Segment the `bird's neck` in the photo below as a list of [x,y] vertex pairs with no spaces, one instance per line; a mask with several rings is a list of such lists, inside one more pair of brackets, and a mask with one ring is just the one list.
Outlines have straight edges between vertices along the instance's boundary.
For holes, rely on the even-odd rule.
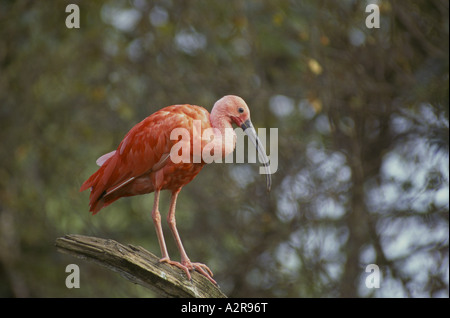
[[210,115],[210,120],[211,126],[214,130],[214,143],[219,143],[222,150],[222,158],[234,151],[236,140],[236,135],[233,129],[230,117],[223,114],[219,111],[217,109],[213,108]]
[[227,116],[220,111],[217,107],[213,107],[212,112],[211,110],[210,118],[211,126],[220,130],[223,135],[224,133],[226,128],[232,128],[231,120],[229,116]]

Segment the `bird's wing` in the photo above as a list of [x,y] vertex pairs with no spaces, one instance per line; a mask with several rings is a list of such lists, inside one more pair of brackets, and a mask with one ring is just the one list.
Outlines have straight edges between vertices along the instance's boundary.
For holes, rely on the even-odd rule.
[[97,159],[96,163],[98,166],[102,166],[105,162],[115,154],[116,150],[113,151],[103,155]]
[[[81,191],[91,188],[91,205],[102,197],[111,193],[120,188],[134,179],[146,173],[160,169],[167,163],[172,146],[178,141],[170,139],[170,134],[173,129],[183,127],[187,129],[192,126],[192,120],[196,119],[195,113],[190,107],[170,106],[156,112],[136,125],[129,131],[116,150],[100,157],[97,161],[101,166],[82,186],[80,190]],[[196,118],[206,121],[204,112],[208,113],[202,108],[201,113]]]

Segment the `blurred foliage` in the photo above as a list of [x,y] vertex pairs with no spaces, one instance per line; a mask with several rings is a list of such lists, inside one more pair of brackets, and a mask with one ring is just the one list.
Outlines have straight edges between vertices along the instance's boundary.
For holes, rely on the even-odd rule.
[[[264,177],[258,174],[258,164],[213,164],[205,167],[198,177],[180,193],[176,220],[190,259],[208,264],[226,295],[240,297],[448,297],[449,129],[449,5],[447,0],[380,1],[380,29],[366,29],[366,1],[171,1],[0,1],[0,135],[2,142],[0,157],[0,295],[8,297],[89,297],[152,296],[149,292],[100,267],[57,253],[53,245],[57,236],[74,233],[105,237],[141,246],[159,255],[159,249],[150,216],[153,195],[121,199],[94,217],[88,215],[88,193],[78,193],[79,185],[96,170],[95,159],[116,147],[129,129],[136,123],[163,106],[181,103],[199,104],[210,110],[214,102],[225,94],[242,96],[251,108],[254,126],[278,128],[278,169],[270,195],[266,195]],[[382,272],[381,289],[369,289],[364,286],[366,264],[376,263]],[[65,267],[74,262],[81,268],[81,289],[65,288]],[[70,2],[80,5],[81,29],[67,29],[65,8]],[[167,226],[163,224],[172,259],[179,257]],[[161,196],[161,212],[168,211],[168,193]]]

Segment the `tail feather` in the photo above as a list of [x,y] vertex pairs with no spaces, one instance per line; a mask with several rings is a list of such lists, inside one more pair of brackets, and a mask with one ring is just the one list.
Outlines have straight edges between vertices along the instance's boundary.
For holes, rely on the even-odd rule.
[[[89,199],[90,212],[96,213],[119,198],[120,197],[107,195],[109,196],[105,196],[108,190],[114,182],[114,180],[111,180],[111,176],[114,170],[116,163],[113,153],[109,153],[107,160],[103,161],[101,167],[84,182],[80,188],[80,192],[90,189],[91,191]],[[100,157],[99,159],[105,156]]]

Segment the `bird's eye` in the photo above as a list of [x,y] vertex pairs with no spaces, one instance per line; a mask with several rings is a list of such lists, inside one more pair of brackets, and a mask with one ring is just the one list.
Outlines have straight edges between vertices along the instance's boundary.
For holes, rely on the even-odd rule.
[[238,108],[238,112],[241,113],[245,112],[244,111],[244,109],[242,108]]

